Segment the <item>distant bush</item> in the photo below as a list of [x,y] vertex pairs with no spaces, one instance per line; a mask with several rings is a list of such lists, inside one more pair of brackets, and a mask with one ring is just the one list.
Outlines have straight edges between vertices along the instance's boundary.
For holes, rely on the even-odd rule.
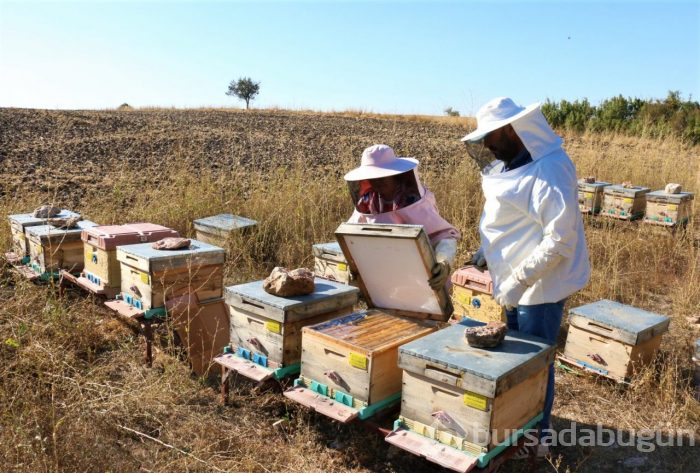
[[451,107],[446,107],[448,108],[444,109],[444,113],[448,116],[453,117],[458,117],[460,116],[460,112],[456,110],[455,110]]
[[116,109],[122,111],[129,110],[133,110],[133,108],[127,103],[123,103]]
[[670,91],[664,100],[645,100],[637,98],[626,98],[621,95],[603,101],[597,106],[591,105],[587,99],[572,101],[562,100],[558,102],[547,100],[542,107],[542,111],[552,126],[578,132],[590,131],[594,132],[609,131],[631,134],[637,136],[658,137],[675,136],[694,144],[700,144],[700,102],[689,100],[683,100],[678,91]]

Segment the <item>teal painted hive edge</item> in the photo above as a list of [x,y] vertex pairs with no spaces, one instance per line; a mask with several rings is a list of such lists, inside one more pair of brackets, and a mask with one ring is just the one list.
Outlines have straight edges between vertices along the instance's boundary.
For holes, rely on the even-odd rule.
[[280,380],[291,375],[300,373],[301,363],[296,363],[291,365],[279,368],[273,370],[273,375],[276,380]]
[[38,279],[45,282],[50,281],[57,281],[60,277],[60,273],[56,271],[49,271],[41,272],[41,268],[35,263],[31,263],[30,268],[38,275]]
[[[478,462],[477,467],[480,468],[485,468],[489,462],[509,447],[514,444],[524,435],[526,431],[533,428],[537,423],[541,421],[543,417],[543,413],[541,412],[526,424],[515,432],[507,439],[492,450],[477,456],[473,455],[466,451],[457,449],[442,443],[446,447],[451,448],[464,455],[476,458]],[[394,423],[393,430],[395,431],[403,427],[402,420],[398,419]],[[410,431],[417,435],[421,435],[416,432]]]
[[[360,409],[356,409],[347,405],[351,409],[355,409],[358,413],[358,419],[365,420],[375,415],[379,411],[401,401],[401,392],[398,392],[380,401],[364,407]],[[302,387],[309,388],[301,378],[296,378],[293,383],[294,387]],[[319,395],[331,400],[338,402],[337,399],[332,398],[317,391],[314,391]]]

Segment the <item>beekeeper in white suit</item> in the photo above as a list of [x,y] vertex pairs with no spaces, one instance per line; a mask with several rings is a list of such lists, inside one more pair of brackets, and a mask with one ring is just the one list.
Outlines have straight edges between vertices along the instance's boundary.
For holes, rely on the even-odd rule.
[[[501,97],[489,101],[477,112],[477,129],[462,138],[472,159],[485,165],[482,171],[482,185],[485,201],[480,223],[481,248],[473,255],[472,263],[488,268],[493,279],[494,299],[506,309],[508,328],[542,337],[555,345],[562,318],[565,299],[586,285],[590,275],[589,258],[578,204],[576,172],[573,163],[562,148],[562,139],[553,132],[537,104],[521,108],[509,98]],[[549,430],[554,394],[554,368],[550,368],[542,427]],[[541,457],[547,453],[546,430],[537,451]]]
[[434,249],[437,263],[431,270],[432,275],[428,282],[433,289],[438,289],[446,284],[457,249],[457,241],[461,236],[457,229],[439,215],[434,195],[421,184],[418,174],[418,161],[413,158],[397,156],[392,148],[386,145],[378,144],[366,148],[362,154],[360,166],[348,172],[345,176],[355,208],[348,222],[353,223],[390,223],[422,225],[429,238]]

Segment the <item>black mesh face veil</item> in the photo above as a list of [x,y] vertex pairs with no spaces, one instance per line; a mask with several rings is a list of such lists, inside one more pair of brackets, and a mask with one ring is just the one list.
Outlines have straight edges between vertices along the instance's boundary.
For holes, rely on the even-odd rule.
[[486,147],[483,139],[476,142],[465,141],[464,143],[470,157],[475,163],[479,169],[483,171],[490,164],[497,159],[493,152]]
[[414,169],[403,173],[387,177],[381,179],[385,180],[389,179],[393,181],[393,185],[388,187],[392,188],[397,192],[393,195],[382,195],[381,191],[385,186],[377,185],[373,187],[372,182],[380,179],[374,180],[348,181],[348,189],[354,205],[358,212],[366,214],[373,213],[370,209],[376,210],[380,205],[380,199],[384,203],[396,202],[401,208],[416,202],[421,199],[419,187]]

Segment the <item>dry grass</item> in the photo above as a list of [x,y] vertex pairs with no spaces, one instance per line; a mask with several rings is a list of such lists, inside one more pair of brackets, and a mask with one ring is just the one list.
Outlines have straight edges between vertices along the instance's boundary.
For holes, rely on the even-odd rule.
[[[457,141],[467,126],[350,114],[298,114],[280,111],[251,113],[210,111],[34,112],[42,117],[0,109],[0,121],[11,126],[0,131],[0,154],[6,162],[0,196],[0,215],[23,211],[47,200],[66,202],[102,224],[141,220],[155,221],[190,235],[193,218],[227,211],[259,220],[257,229],[232,241],[224,279],[227,285],[262,277],[275,265],[311,265],[311,244],[332,239],[335,228],[351,211],[341,174],[354,166],[363,146],[383,141],[421,159],[423,179],[435,193],[443,214],[463,231],[459,260],[477,245],[477,226],[482,201],[478,177]],[[388,447],[380,439],[356,426],[337,426],[294,405],[277,393],[255,391],[242,380],[234,388],[231,407],[218,405],[216,384],[191,376],[185,364],[165,351],[158,352],[153,369],[143,367],[143,340],[113,319],[100,302],[73,291],[60,299],[54,290],[20,281],[5,269],[0,280],[0,456],[12,471],[437,471],[437,467]],[[594,269],[590,285],[568,301],[571,306],[607,297],[671,316],[671,332],[664,337],[659,361],[625,390],[600,380],[558,372],[554,426],[564,429],[570,421],[631,429],[653,428],[688,429],[700,434],[700,405],[691,398],[690,341],[700,336],[684,318],[700,311],[700,231],[697,223],[675,236],[636,224],[607,225],[591,218],[585,226]],[[627,180],[657,188],[671,180],[697,191],[700,187],[699,151],[671,141],[650,141],[614,136],[567,136],[567,148],[581,173],[616,182]],[[640,455],[634,448],[559,447],[551,464],[541,461],[541,471],[620,471],[626,458]],[[644,456],[643,471],[697,471],[693,449],[659,449]],[[0,236],[3,246],[9,245],[9,229],[4,224]],[[277,419],[288,419],[283,430],[270,426]],[[511,462],[505,471],[521,471],[523,467]],[[42,167],[29,173],[27,161]],[[31,131],[40,129],[44,144]],[[693,216],[698,223],[700,205]]]

